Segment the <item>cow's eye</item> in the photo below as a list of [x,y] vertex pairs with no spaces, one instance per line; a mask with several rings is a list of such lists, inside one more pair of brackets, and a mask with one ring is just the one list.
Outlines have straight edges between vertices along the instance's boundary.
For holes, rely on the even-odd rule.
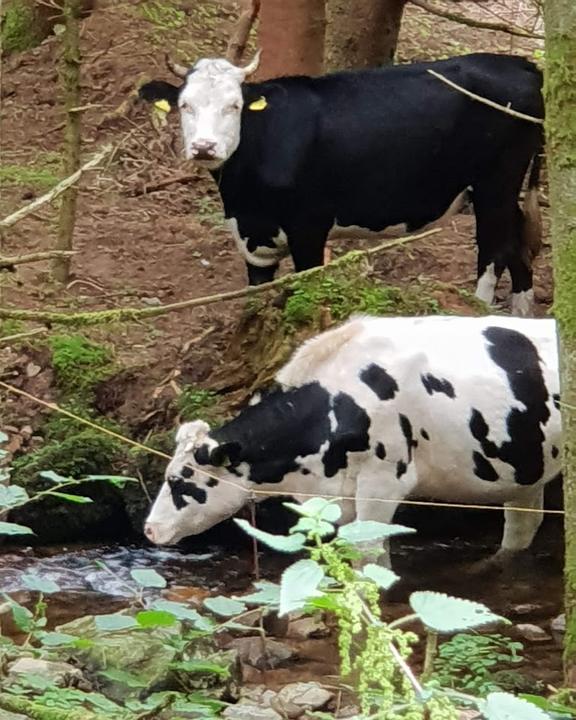
[[228,113],[232,113],[236,112],[240,110],[240,103],[236,102],[227,105],[224,112]]
[[185,102],[180,105],[180,108],[181,112],[189,113],[190,114],[194,114],[195,112],[195,108],[188,103],[186,102]]

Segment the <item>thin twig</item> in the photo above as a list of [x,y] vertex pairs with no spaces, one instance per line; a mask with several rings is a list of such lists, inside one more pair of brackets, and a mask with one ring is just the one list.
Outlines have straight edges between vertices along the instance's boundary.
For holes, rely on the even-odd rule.
[[516,111],[509,107],[497,103],[481,96],[475,94],[450,80],[434,70],[428,69],[427,72],[451,87],[471,98],[492,108],[512,116],[535,124],[542,125],[544,124],[544,120]]
[[137,188],[132,191],[132,195],[136,196],[148,194],[164,188],[172,184],[179,183],[184,183],[196,179],[196,174],[182,173],[181,174],[172,176],[166,179],[153,183],[144,185],[144,188]]
[[273,289],[288,285],[298,280],[319,274],[348,261],[353,257],[369,256],[428,237],[442,231],[439,227],[418,234],[386,242],[374,248],[353,251],[325,266],[314,267],[296,274],[291,274],[267,283],[255,286],[249,286],[242,289],[146,308],[127,308],[79,313],[66,313],[47,311],[17,310],[0,307],[0,318],[24,320],[71,325],[92,325],[110,322],[132,321],[155,317],[189,308],[258,295]]
[[429,13],[457,23],[467,25],[472,27],[494,31],[503,32],[513,36],[537,39],[544,39],[543,35],[533,33],[518,26],[501,23],[495,23],[487,21],[478,20],[456,13],[441,9],[423,0],[410,0],[411,3],[419,7],[423,10]]
[[44,251],[18,256],[0,256],[0,269],[11,269],[17,265],[25,264],[61,257],[71,256],[75,254],[75,251],[52,250],[50,251]]
[[113,146],[107,145],[89,161],[71,175],[61,181],[46,194],[38,198],[26,206],[13,213],[0,221],[0,230],[11,226],[15,224],[31,213],[35,211],[41,206],[52,201],[68,188],[78,181],[84,172],[97,166],[106,155],[111,152]]
[[45,334],[49,330],[44,327],[40,327],[27,332],[20,333],[7,336],[0,337],[0,344],[12,342],[27,338],[36,335],[41,334]]

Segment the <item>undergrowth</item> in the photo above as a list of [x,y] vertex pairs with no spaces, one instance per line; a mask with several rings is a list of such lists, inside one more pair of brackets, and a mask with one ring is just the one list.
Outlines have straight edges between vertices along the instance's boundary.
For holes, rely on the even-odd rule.
[[218,397],[215,392],[197,387],[192,385],[184,386],[177,400],[177,408],[184,421],[190,421],[198,419],[202,419],[209,422],[217,419],[218,413],[216,406],[218,401]]
[[48,152],[44,153],[38,153],[34,162],[29,164],[17,164],[3,163],[0,167],[0,187],[17,186],[31,186],[39,190],[48,190],[58,183],[61,178],[61,156],[57,153]]

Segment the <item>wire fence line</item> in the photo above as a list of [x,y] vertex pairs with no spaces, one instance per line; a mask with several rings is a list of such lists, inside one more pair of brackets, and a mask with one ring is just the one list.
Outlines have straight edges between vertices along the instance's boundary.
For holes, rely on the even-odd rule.
[[[109,436],[143,451],[169,461],[173,457],[163,452],[104,427],[62,408],[58,404],[48,402],[8,383],[0,380],[0,387],[11,394],[20,396]],[[314,493],[307,493],[297,492],[298,497],[306,498],[321,497],[326,500],[351,501],[368,501],[386,504],[419,506],[456,509],[502,511],[502,505],[472,504],[441,502],[424,500],[394,499],[364,496],[349,496],[338,494],[330,495]],[[291,493],[285,491],[261,490],[254,488],[248,489],[234,481],[211,473],[205,469],[196,465],[189,465],[194,471],[245,492],[250,496],[285,497]],[[510,511],[529,513],[540,513],[557,516],[565,516],[565,510],[549,509],[541,509],[507,505],[505,510]]]

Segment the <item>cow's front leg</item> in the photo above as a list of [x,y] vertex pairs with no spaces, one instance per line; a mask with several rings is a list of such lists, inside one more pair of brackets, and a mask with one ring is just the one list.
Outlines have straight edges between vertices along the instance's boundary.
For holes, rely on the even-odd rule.
[[228,218],[228,225],[237,247],[245,261],[250,285],[257,285],[272,281],[279,266],[280,260],[288,254],[286,236],[277,224],[258,218],[247,216],[239,219],[235,218]]
[[324,265],[324,260],[325,248],[330,227],[326,225],[319,226],[311,222],[303,227],[291,228],[288,234],[288,243],[290,251],[294,264],[295,271],[300,272],[315,267]]

